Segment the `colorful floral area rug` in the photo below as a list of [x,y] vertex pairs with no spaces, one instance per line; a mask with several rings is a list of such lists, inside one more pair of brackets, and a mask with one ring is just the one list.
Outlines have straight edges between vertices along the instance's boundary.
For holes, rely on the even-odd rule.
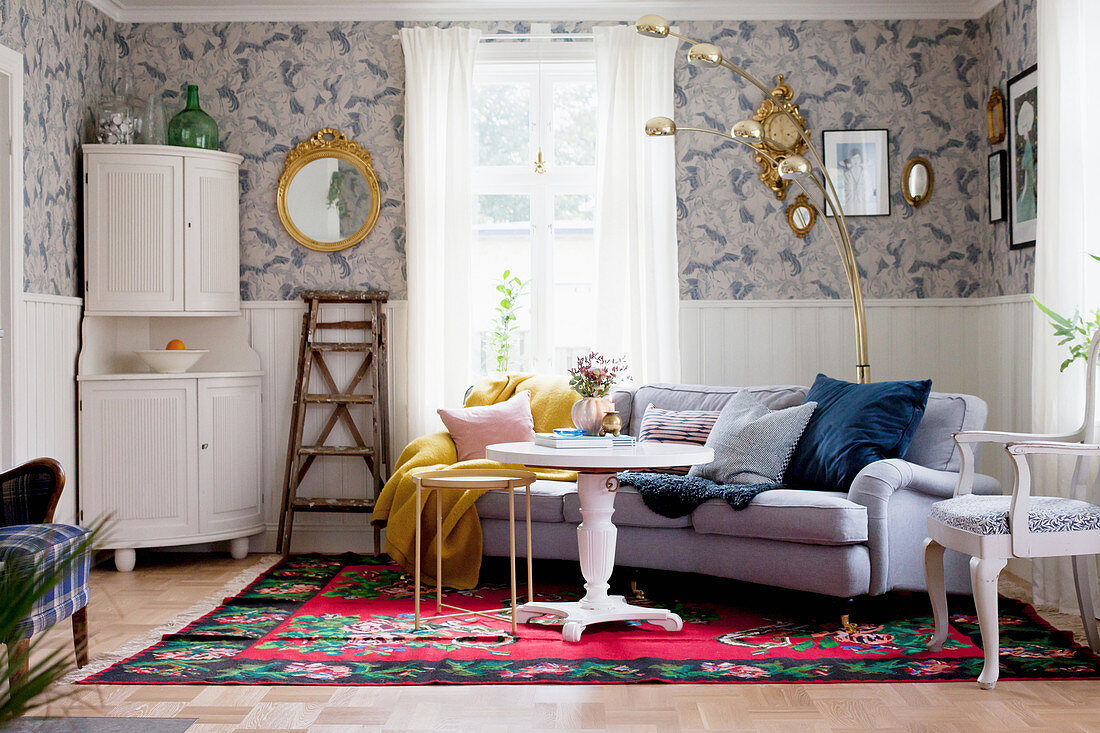
[[[578,644],[563,642],[559,620],[544,616],[520,628],[519,639],[508,635],[508,623],[479,617],[447,620],[413,631],[412,586],[399,567],[383,558],[312,555],[285,558],[222,605],[145,650],[81,680],[85,683],[320,685],[560,683],[774,683],[975,680],[983,664],[979,631],[972,607],[960,608],[964,600],[952,597],[951,633],[942,653],[930,653],[926,646],[932,624],[927,599],[917,594],[871,603],[857,612],[858,631],[843,630],[834,609],[818,597],[681,574],[652,591],[654,605],[675,610],[685,619],[682,632],[669,632],[642,622],[610,623],[587,628]],[[1053,629],[1026,604],[1002,598],[1001,679],[1100,678],[1100,659],[1073,642],[1070,634]],[[448,594],[447,602],[475,610],[499,607],[508,595],[506,566],[482,574],[506,582]],[[536,596],[542,599],[576,599],[580,590],[571,580],[538,582],[540,566],[536,568]]]

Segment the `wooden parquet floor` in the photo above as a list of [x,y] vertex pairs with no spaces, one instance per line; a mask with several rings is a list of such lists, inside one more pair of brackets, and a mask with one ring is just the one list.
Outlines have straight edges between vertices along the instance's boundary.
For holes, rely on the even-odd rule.
[[[316,687],[64,685],[73,695],[34,713],[63,716],[177,717],[198,719],[191,733],[243,730],[338,732],[343,731],[472,731],[479,733],[576,730],[669,733],[680,731],[915,731],[1100,731],[1100,681],[1022,682],[1002,681],[994,691],[980,691],[974,683],[919,683],[799,685],[677,685],[669,684],[392,687]],[[137,570],[126,575],[109,569],[93,571],[93,596],[89,611],[91,656],[110,652],[216,592],[259,558],[236,561],[221,557],[164,554],[142,557]],[[62,623],[47,633],[47,645],[72,649],[71,629]]]

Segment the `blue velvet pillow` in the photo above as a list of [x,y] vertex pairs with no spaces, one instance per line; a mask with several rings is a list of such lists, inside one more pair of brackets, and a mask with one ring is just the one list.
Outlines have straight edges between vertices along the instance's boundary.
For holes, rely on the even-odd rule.
[[903,457],[922,418],[931,388],[931,380],[883,382],[864,384],[853,384],[819,374],[804,400],[816,402],[817,406],[800,440],[786,472],[783,482],[800,487],[847,492],[852,481],[862,468],[877,460]]

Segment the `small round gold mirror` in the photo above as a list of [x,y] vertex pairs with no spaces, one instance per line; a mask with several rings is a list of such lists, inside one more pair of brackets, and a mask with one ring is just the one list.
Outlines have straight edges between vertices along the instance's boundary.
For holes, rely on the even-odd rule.
[[294,239],[306,247],[317,251],[330,252],[346,249],[360,243],[376,224],[379,215],[381,194],[378,179],[373,169],[369,152],[337,130],[326,127],[287,153],[277,192],[277,211],[284,226]]
[[787,221],[797,238],[803,239],[816,223],[817,211],[810,203],[805,193],[800,193],[790,205],[785,210]]
[[902,177],[902,191],[904,199],[913,207],[921,207],[930,197],[933,189],[934,177],[931,165],[927,159],[918,156],[909,160],[904,169]]

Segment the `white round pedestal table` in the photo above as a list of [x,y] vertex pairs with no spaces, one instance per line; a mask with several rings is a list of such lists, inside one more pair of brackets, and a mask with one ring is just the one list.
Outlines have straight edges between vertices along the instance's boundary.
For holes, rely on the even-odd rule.
[[517,621],[523,623],[542,615],[554,615],[564,619],[563,638],[570,642],[578,642],[585,627],[597,623],[632,620],[648,621],[672,632],[682,629],[682,618],[667,610],[631,605],[621,596],[608,594],[609,582],[614,566],[617,530],[612,521],[615,493],[618,487],[617,471],[688,466],[711,462],[714,457],[712,449],[700,446],[647,442],[624,448],[586,448],[564,449],[540,446],[530,442],[491,444],[486,449],[486,457],[491,460],[528,466],[574,470],[578,472],[578,491],[582,521],[577,530],[581,571],[585,579],[586,595],[578,602],[537,602],[525,604],[518,609]]

